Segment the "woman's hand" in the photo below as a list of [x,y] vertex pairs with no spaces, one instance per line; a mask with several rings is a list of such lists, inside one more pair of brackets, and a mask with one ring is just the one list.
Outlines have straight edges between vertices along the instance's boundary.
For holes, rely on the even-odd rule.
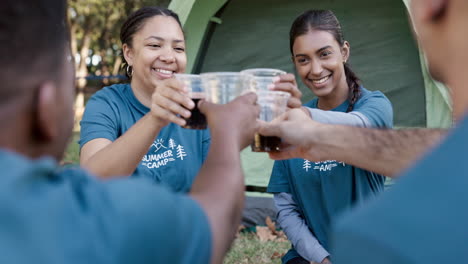
[[277,76],[275,81],[271,88],[271,90],[287,92],[291,94],[291,96],[288,101],[288,107],[291,108],[296,108],[301,107],[302,103],[301,102],[302,92],[298,89],[294,74],[288,73],[289,74],[285,74]]
[[182,118],[188,118],[192,114],[189,110],[194,108],[194,104],[192,100],[188,95],[183,85],[183,83],[173,78],[169,79],[166,79],[158,83],[152,95],[151,104],[151,114],[159,120],[164,126],[171,122],[175,123],[183,127],[187,122]]

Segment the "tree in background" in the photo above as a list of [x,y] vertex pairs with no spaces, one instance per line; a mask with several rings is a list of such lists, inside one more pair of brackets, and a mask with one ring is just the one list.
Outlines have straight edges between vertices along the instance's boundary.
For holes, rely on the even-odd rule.
[[[75,102],[76,118],[76,122],[75,128],[79,129],[79,122],[84,111],[85,99],[84,94],[84,90],[87,84],[86,76],[90,75],[107,76],[115,76],[123,73],[121,67],[122,63],[121,50],[121,45],[119,37],[120,28],[126,18],[130,13],[143,6],[156,5],[167,7],[171,0],[69,0],[69,21],[71,33],[71,47],[76,59],[76,71],[77,81],[76,86],[77,90]],[[109,79],[104,78],[100,86],[109,84]]]

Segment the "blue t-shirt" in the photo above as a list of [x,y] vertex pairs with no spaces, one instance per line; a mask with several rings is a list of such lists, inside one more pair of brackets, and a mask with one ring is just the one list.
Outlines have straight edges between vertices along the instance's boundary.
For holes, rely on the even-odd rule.
[[2,173],[0,180],[0,263],[46,263],[50,264],[75,263],[173,263],[202,264],[209,263],[211,252],[211,232],[207,216],[197,202],[186,195],[173,193],[155,184],[149,184],[149,180],[144,178],[136,179],[125,178],[103,182],[89,175],[81,169],[56,170],[56,163],[51,159],[46,158],[33,161],[17,154],[0,149],[0,166]]
[[[138,176],[148,177],[159,183],[165,184],[175,191],[185,192],[189,191],[194,179],[206,158],[210,142],[209,130],[199,130],[185,129],[173,123],[171,123],[160,131],[147,153],[137,167],[133,175]],[[116,84],[102,89],[92,96],[88,102],[81,123],[81,137],[79,143],[82,148],[88,142],[97,138],[103,138],[114,141],[128,130],[141,118],[151,110],[139,102],[135,96],[129,84]]]
[[440,146],[434,149],[424,158],[403,174],[392,188],[376,199],[360,206],[338,221],[334,229],[332,253],[335,253],[336,263],[389,264],[468,263],[468,168],[464,165],[467,161],[466,153],[468,149],[468,117],[465,117]]
[[[275,161],[267,191],[273,193],[287,192],[291,194],[299,207],[302,211],[304,220],[313,234],[324,248],[329,251],[330,247],[329,238],[330,225],[336,216],[353,205],[383,190],[385,177],[335,160],[319,162],[314,162],[302,159],[292,159],[283,161]],[[372,92],[361,87],[361,95],[354,106],[353,111],[357,111],[365,115],[374,127],[392,127],[393,113],[390,101],[380,92],[376,91]],[[283,258],[284,263],[300,255],[292,248]],[[349,105],[347,100],[332,111],[346,112]],[[317,108],[317,98],[304,105],[311,108]]]

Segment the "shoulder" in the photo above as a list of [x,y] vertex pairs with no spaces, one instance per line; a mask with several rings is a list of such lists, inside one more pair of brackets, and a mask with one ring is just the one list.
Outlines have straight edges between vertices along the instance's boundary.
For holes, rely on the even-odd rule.
[[85,122],[91,115],[95,119],[95,115],[99,115],[100,113],[113,114],[117,115],[116,113],[120,111],[123,107],[130,104],[128,96],[128,89],[131,89],[129,84],[116,84],[109,86],[105,87],[93,94],[86,104],[85,112],[83,118]]
[[24,179],[29,177],[36,178],[47,177],[53,175],[55,171],[57,165],[55,160],[51,157],[45,156],[35,160],[33,160],[27,157],[17,153],[2,149],[0,149],[0,166],[2,169],[2,176],[1,180],[6,184],[0,184],[1,187],[6,187],[7,183],[4,182],[12,182],[24,180]]
[[361,89],[361,95],[358,100],[358,102],[362,100],[366,100],[379,99],[385,100],[389,102],[388,98],[385,95],[385,94],[378,90],[372,91],[368,90],[362,86],[361,85],[360,91]]
[[357,101],[353,110],[354,111],[359,112],[365,115],[369,120],[372,124],[373,127],[393,127],[393,108],[391,103],[387,97],[383,93],[379,91],[370,91],[366,89],[361,86],[361,95]]
[[113,85],[104,87],[91,96],[90,101],[94,100],[103,101],[114,101],[119,98],[125,98],[125,94],[127,91],[127,89],[131,89],[129,84],[115,84]]

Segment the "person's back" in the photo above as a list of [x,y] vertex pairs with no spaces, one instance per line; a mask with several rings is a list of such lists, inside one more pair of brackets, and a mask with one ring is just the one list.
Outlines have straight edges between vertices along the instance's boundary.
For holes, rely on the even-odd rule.
[[56,163],[50,157],[34,161],[8,151],[0,150],[0,166],[2,173],[0,180],[0,246],[2,250],[0,263],[160,263],[164,262],[177,263],[209,263],[211,248],[210,228],[207,219],[199,205],[187,196],[176,195],[161,187],[150,184],[145,180],[120,180],[104,185],[81,169],[72,169],[56,170]]
[[[468,263],[468,228],[465,223],[468,222],[468,213],[465,207],[468,202],[468,169],[464,165],[466,161],[465,153],[468,148],[468,92],[467,88],[468,78],[466,74],[468,54],[466,50],[468,43],[468,36],[465,32],[468,25],[468,2],[464,0],[441,0],[437,1],[413,0],[411,11],[418,39],[427,56],[429,69],[432,76],[450,87],[453,98],[454,116],[458,122],[451,134],[448,135],[444,142],[414,166],[401,175],[401,179],[383,196],[351,213],[336,225],[334,239],[336,263],[377,263],[381,264],[392,263],[410,264],[443,263]],[[451,50],[448,54],[441,52],[443,50]]]
[[381,264],[400,263],[468,263],[468,228],[463,224],[468,222],[468,211],[464,209],[468,201],[468,168],[463,165],[466,159],[463,154],[468,148],[468,141],[466,137],[468,133],[468,119],[465,118],[454,133],[439,147],[422,161],[408,171],[392,189],[374,201],[363,206],[342,221],[336,231],[337,235],[335,241],[336,263],[377,263]]
[[255,105],[256,98],[255,94],[246,94],[226,105],[215,105],[202,100],[197,106],[206,116],[212,137],[212,143],[205,163],[200,170],[189,194],[177,194],[143,179],[124,179],[103,182],[80,169],[58,169],[56,162],[61,159],[73,126],[74,65],[70,49],[66,15],[67,9],[66,0],[2,0],[0,4],[0,98],[0,168],[2,172],[0,176],[0,263],[220,263],[228,249],[239,224],[244,200],[244,182],[240,159],[240,150],[248,145],[253,137],[259,108]]

